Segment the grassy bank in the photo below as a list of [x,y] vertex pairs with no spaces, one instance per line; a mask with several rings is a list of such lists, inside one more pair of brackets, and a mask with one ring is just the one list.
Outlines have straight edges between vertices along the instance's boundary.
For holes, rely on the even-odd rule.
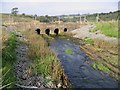
[[[110,75],[120,81],[119,74],[120,76],[119,67],[120,65],[118,63],[118,49],[119,49],[117,41],[116,43],[114,43],[109,41],[105,41],[101,39],[97,39],[97,38],[92,40],[95,42],[93,44],[89,44],[89,46],[86,42],[86,44],[82,46],[83,49],[88,55],[89,56],[96,62],[91,65],[94,69],[98,69],[106,72],[110,74],[108,75]],[[119,34],[120,34],[118,23],[117,21],[115,22],[97,22],[96,24],[96,28],[92,30],[90,30],[90,32],[94,32],[101,31],[99,32],[107,36],[111,37],[120,38]]]
[[98,22],[94,24],[96,24],[96,28],[92,30],[89,31],[92,32],[101,31],[99,32],[107,36],[111,37],[120,38],[120,36],[119,37],[118,32],[120,34],[120,31],[117,29],[119,29],[118,24],[117,20],[116,22]]
[[15,80],[15,77],[13,73],[13,63],[15,62],[16,58],[15,47],[16,49],[16,41],[17,39],[15,34],[13,33],[9,33],[5,31],[3,31],[2,38],[2,45],[3,43],[2,48],[2,68],[0,69],[0,73],[2,73],[2,78],[0,78],[0,82],[2,82],[2,87],[0,88],[9,87],[9,88],[13,87],[13,84]]
[[69,83],[70,84],[66,76],[65,75],[60,63],[56,56],[50,49],[48,46],[48,42],[46,42],[44,38],[48,38],[51,39],[51,38],[45,35],[44,36],[42,35],[38,35],[35,33],[33,33],[35,32],[31,30],[28,33],[27,31],[23,32],[25,36],[28,40],[29,49],[28,53],[31,60],[32,59],[33,64],[32,64],[30,68],[32,72],[32,73],[44,76],[45,78],[49,76],[51,77],[51,81],[57,86],[60,83],[63,87],[66,86],[64,87],[69,87]]
[[89,42],[89,40],[87,41],[88,40],[83,40],[85,41],[85,45],[84,43],[81,47],[94,62],[94,63],[91,64],[91,65],[94,69],[98,69],[98,70],[107,72],[107,73],[118,80],[119,80],[119,76],[120,74],[119,70],[118,57],[118,45],[114,43],[107,41],[106,41],[99,39],[92,39],[93,43],[92,44],[87,42]]

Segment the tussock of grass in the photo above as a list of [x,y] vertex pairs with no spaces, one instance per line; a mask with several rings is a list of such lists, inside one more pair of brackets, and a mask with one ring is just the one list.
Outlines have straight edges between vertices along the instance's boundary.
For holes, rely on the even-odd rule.
[[120,31],[118,29],[118,22],[97,22],[96,24],[96,28],[92,30],[89,31],[91,32],[95,32],[99,30],[101,33],[107,36],[118,38],[120,38],[120,36],[117,34],[120,34]]
[[15,81],[15,77],[13,73],[13,64],[16,59],[16,55],[15,50],[16,46],[16,42],[17,38],[16,40],[16,35],[13,33],[8,34],[7,32],[3,31],[3,36],[2,40],[3,44],[2,49],[2,66],[1,71],[2,69],[2,76],[3,74],[2,79],[0,77],[0,82],[2,82],[2,87],[1,88],[9,87],[13,87],[13,82]]

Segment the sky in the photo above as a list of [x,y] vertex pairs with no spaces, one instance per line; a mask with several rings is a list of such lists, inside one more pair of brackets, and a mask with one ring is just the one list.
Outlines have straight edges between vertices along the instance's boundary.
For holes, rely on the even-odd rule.
[[34,15],[37,14],[38,16],[45,15],[55,16],[56,15],[60,15],[77,14],[86,14],[91,13],[89,14],[95,13],[108,12],[113,11],[117,11],[118,9],[118,4],[119,0],[4,0],[0,1],[0,6],[2,6],[2,10],[0,10],[0,13],[11,13],[11,9],[15,7],[18,7],[19,14],[25,13],[26,14]]

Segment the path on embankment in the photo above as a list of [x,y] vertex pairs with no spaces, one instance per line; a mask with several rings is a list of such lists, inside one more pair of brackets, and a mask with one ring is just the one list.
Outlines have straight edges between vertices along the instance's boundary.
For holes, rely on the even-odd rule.
[[[92,62],[89,57],[87,57],[86,53],[85,53],[81,50],[80,46],[75,44],[71,41],[68,39],[58,37],[57,36],[53,42],[51,42],[50,46],[52,50],[56,53],[58,58],[59,58],[61,62],[66,75],[68,76],[68,78],[72,84],[73,87],[76,88],[118,88],[118,82],[107,74],[103,72],[101,72],[98,70],[93,69],[88,63]],[[67,54],[66,51],[68,48],[71,49],[72,53],[71,54]]]
[[85,37],[89,37],[93,39],[97,38],[100,39],[111,42],[115,43],[113,42],[118,43],[118,38],[111,37],[105,36],[105,35],[100,33],[99,31],[97,32],[89,32],[89,30],[94,29],[96,27],[93,23],[93,25],[87,25],[83,26],[80,28],[76,29],[70,32],[74,34],[73,37],[78,38],[84,39]]

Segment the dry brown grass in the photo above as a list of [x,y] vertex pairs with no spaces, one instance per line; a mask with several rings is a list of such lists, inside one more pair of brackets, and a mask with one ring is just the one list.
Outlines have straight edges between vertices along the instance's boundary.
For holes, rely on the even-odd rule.
[[6,44],[5,44],[8,40],[10,36],[9,33],[4,30],[2,30],[2,37],[1,35],[2,39],[2,49],[6,47]]

